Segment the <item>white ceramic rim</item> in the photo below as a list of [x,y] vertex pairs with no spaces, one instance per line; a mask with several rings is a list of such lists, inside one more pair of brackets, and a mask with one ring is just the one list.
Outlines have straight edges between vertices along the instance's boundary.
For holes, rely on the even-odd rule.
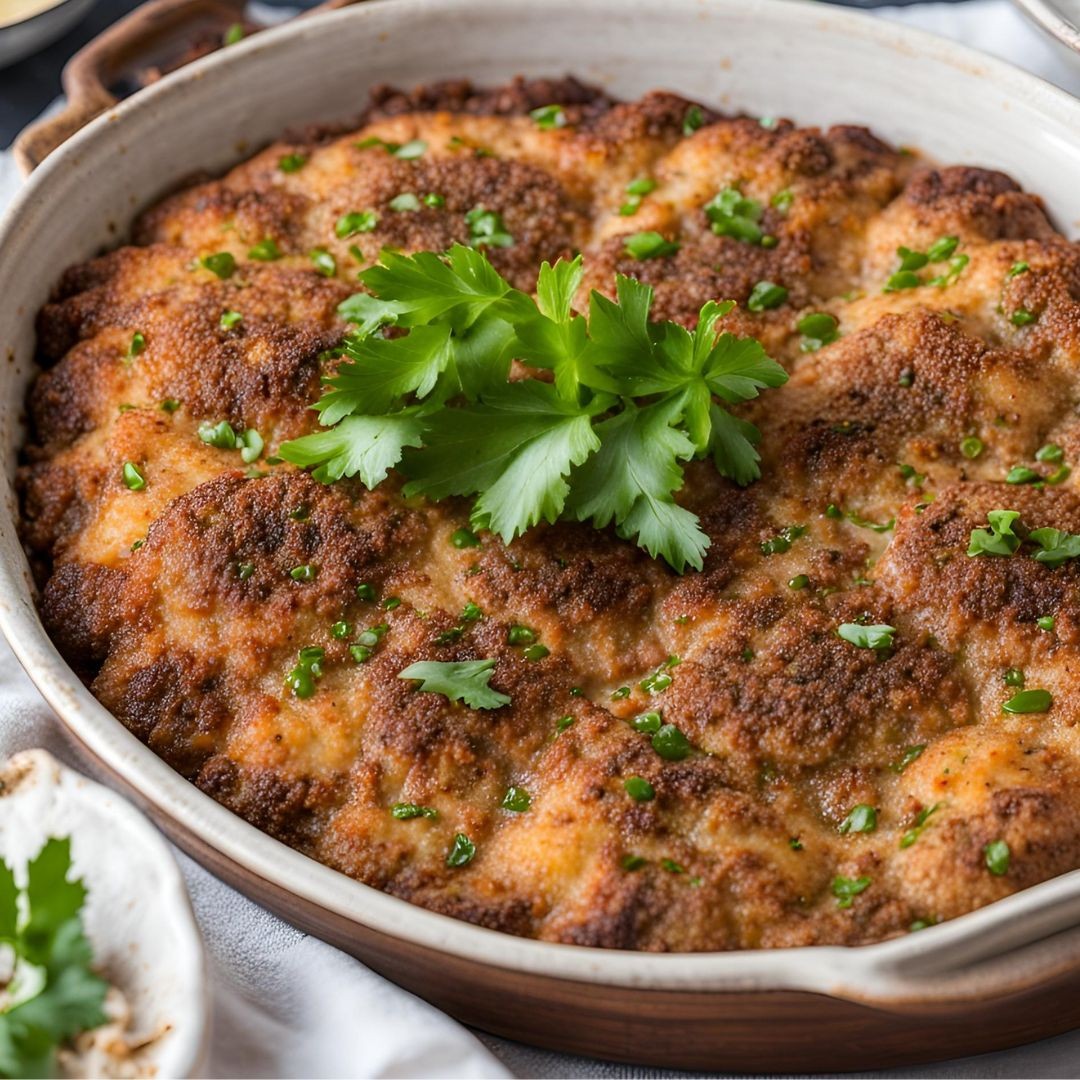
[[1014,4],[1030,18],[1039,27],[1073,52],[1080,55],[1080,30],[1075,22],[1066,17],[1057,4],[1050,0],[1013,0]]
[[[176,773],[105,710],[75,676],[46,635],[31,600],[27,565],[0,560],[0,628],[41,693],[85,746],[162,814],[190,830],[231,862],[313,904],[393,938],[504,969],[583,982],[647,989],[710,991],[801,989],[862,999],[928,998],[948,983],[948,974],[1080,926],[1080,869],[1048,881],[962,917],[903,938],[857,948],[825,946],[703,954],[654,954],[586,948],[519,938],[440,915],[388,895],[319,864],[266,835],[221,806]],[[786,0],[770,0],[769,9],[781,12],[786,31],[795,36],[806,26],[923,56],[968,74],[977,72],[1000,93],[1007,94],[1080,131],[1080,102],[1036,77],[956,43],[852,11]],[[46,159],[15,199],[0,225],[0,251],[39,187],[54,171],[70,167],[103,131],[180,94],[185,87],[247,57],[269,63],[287,50],[291,39],[315,23],[314,17],[276,27],[180,69],[99,117]],[[466,10],[495,18],[530,0],[369,0],[364,4],[316,16],[323,25],[366,19],[372,12],[390,10],[403,19],[422,19],[426,11]],[[589,0],[592,7],[611,8],[612,17],[653,6],[651,0]],[[749,15],[761,13],[760,0],[713,0],[713,5]],[[545,11],[569,17],[582,0],[547,0]],[[665,11],[677,7],[699,12],[704,0],[665,0]]]

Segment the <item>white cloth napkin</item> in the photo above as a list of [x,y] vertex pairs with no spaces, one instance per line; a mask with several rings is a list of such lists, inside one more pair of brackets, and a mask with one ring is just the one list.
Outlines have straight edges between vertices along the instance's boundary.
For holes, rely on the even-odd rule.
[[[666,1075],[655,1070],[609,1064],[532,1049],[483,1035],[494,1055],[460,1025],[337,950],[286,925],[181,855],[181,864],[210,957],[214,1008],[214,1032],[206,1074],[213,1077],[492,1077],[509,1076],[627,1078]],[[973,0],[964,4],[941,3],[879,10],[878,15],[925,28],[1013,61],[1080,96],[1080,65],[1073,68],[1004,0]],[[58,723],[4,644],[0,642],[0,758],[21,749],[41,745],[77,768],[88,768],[64,738]],[[1080,1062],[1079,1032],[1016,1050],[927,1067],[874,1073],[881,1077],[1074,1077]],[[0,209],[20,183],[9,154],[0,154]]]

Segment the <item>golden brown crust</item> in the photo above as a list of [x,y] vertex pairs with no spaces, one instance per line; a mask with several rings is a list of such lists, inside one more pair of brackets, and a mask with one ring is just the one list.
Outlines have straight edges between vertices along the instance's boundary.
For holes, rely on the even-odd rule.
[[[972,167],[931,167],[855,127],[809,129],[700,110],[701,129],[683,133],[694,103],[660,91],[628,104],[568,79],[521,81],[490,91],[459,81],[409,91],[378,89],[358,131],[311,131],[164,200],[135,223],[134,244],[67,271],[38,321],[42,371],[29,396],[32,435],[21,474],[23,538],[42,581],[41,615],[58,646],[117,718],[205,791],[267,832],[351,876],[435,910],[508,932],[568,943],[661,951],[865,943],[954,916],[1079,865],[1080,560],[1051,568],[1030,556],[968,556],[969,537],[995,508],[1021,511],[1023,527],[1080,531],[1080,500],[1073,477],[1039,488],[1003,482],[1016,464],[1054,473],[1034,455],[1047,442],[1080,459],[1080,250],[1055,231],[1041,203],[1002,174]],[[792,374],[788,386],[743,409],[762,431],[763,479],[738,490],[706,463],[692,464],[681,496],[712,540],[704,571],[679,577],[612,533],[566,523],[538,528],[509,546],[482,532],[477,548],[452,544],[468,507],[403,500],[393,478],[373,493],[350,481],[326,487],[271,458],[279,442],[315,428],[309,405],[345,328],[335,309],[383,246],[439,250],[470,237],[466,215],[475,205],[499,213],[515,244],[487,252],[516,286],[530,288],[540,261],[582,250],[590,286],[611,293],[614,271],[652,283],[656,314],[692,325],[704,300],[739,300],[725,326],[758,336]],[[496,659],[491,685],[513,701],[499,710],[473,711],[397,678],[412,661]],[[922,250],[949,234],[968,261],[951,283],[883,293],[901,246]],[[771,247],[713,234],[703,204],[733,184],[762,204]],[[201,422],[258,429],[267,449],[255,466],[198,439]],[[655,709],[690,740],[686,757],[668,761],[630,721]],[[1003,714],[1008,668],[1054,695],[1049,713]],[[797,321],[811,310],[835,314],[842,336],[818,352],[803,352]],[[284,683],[302,647],[325,650],[312,696],[296,697]],[[625,253],[626,235],[652,229],[679,242],[676,255],[639,262]],[[843,622],[894,626],[891,650],[862,649],[836,635]],[[789,290],[777,309],[750,313],[744,303],[762,279]],[[512,625],[529,626],[550,653],[531,661],[507,636]],[[876,831],[844,834],[840,824],[859,803],[877,808]],[[634,214],[621,214],[628,182],[646,175],[657,183]],[[528,111],[561,101],[567,125],[542,131]],[[367,661],[357,664],[349,648],[366,628],[385,626]],[[441,195],[444,203],[400,212],[390,204],[401,193]],[[341,215],[372,210],[372,230],[337,236]],[[446,865],[456,833],[477,845],[468,866]],[[1008,872],[990,873],[985,845],[1008,843]],[[870,880],[846,907],[834,892],[835,878]],[[226,251],[236,270],[220,278],[200,260]],[[436,809],[437,817],[393,818],[399,801]],[[147,487],[132,492],[121,479],[124,461],[138,465]],[[501,807],[510,786],[530,793],[525,812]],[[425,152],[402,160],[385,146],[420,139]],[[654,797],[637,802],[625,788],[632,776],[648,782]],[[331,277],[309,259],[316,248],[334,257]],[[785,550],[761,547],[795,525]],[[291,173],[278,167],[286,153],[305,160]]]

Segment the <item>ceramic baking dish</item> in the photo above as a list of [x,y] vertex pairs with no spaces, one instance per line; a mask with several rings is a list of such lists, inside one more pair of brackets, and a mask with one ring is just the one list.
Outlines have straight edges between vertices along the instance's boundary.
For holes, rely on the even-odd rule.
[[1002,168],[1044,197],[1059,226],[1076,236],[1080,219],[1080,103],[1030,76],[944,41],[850,12],[781,0],[545,0],[376,0],[268,30],[181,69],[114,107],[46,158],[9,211],[0,238],[0,422],[7,513],[0,522],[0,624],[26,669],[72,733],[113,782],[130,791],[170,836],[216,872],[287,919],[343,948],[469,1023],[520,1040],[610,1058],[680,1067],[754,1071],[865,1068],[994,1049],[1080,1026],[1080,871],[1060,877],[949,923],[879,945],[690,955],[613,952],[517,939],[413,907],[320,866],[235,817],[172,771],[100,706],[62,660],[37,619],[26,562],[16,536],[10,479],[16,462],[23,396],[34,367],[33,317],[63,267],[120,242],[133,215],[196,169],[222,170],[290,126],[355,116],[374,82],[408,85],[461,75],[489,85],[514,76],[571,73],[628,97],[662,86],[731,110],[788,115],[803,123],[864,122],[892,141],[943,159]]

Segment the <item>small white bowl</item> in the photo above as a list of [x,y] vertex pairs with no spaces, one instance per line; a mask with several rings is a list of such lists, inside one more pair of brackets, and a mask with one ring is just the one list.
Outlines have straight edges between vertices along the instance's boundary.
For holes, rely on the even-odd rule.
[[190,1077],[198,1073],[208,1039],[208,1002],[203,947],[180,871],[165,840],[138,811],[117,794],[63,766],[44,750],[31,750],[14,755],[0,769],[0,853],[20,879],[24,867],[50,837],[71,837],[72,875],[81,878],[89,891],[82,918],[94,951],[94,967],[123,994],[132,1013],[128,1032],[137,1038],[153,1038],[136,1056],[141,1074],[162,1077]]
[[10,19],[4,14],[4,5],[0,3],[0,68],[5,67],[44,47],[59,37],[83,17],[96,0],[52,0],[35,6],[28,11],[25,17]]

